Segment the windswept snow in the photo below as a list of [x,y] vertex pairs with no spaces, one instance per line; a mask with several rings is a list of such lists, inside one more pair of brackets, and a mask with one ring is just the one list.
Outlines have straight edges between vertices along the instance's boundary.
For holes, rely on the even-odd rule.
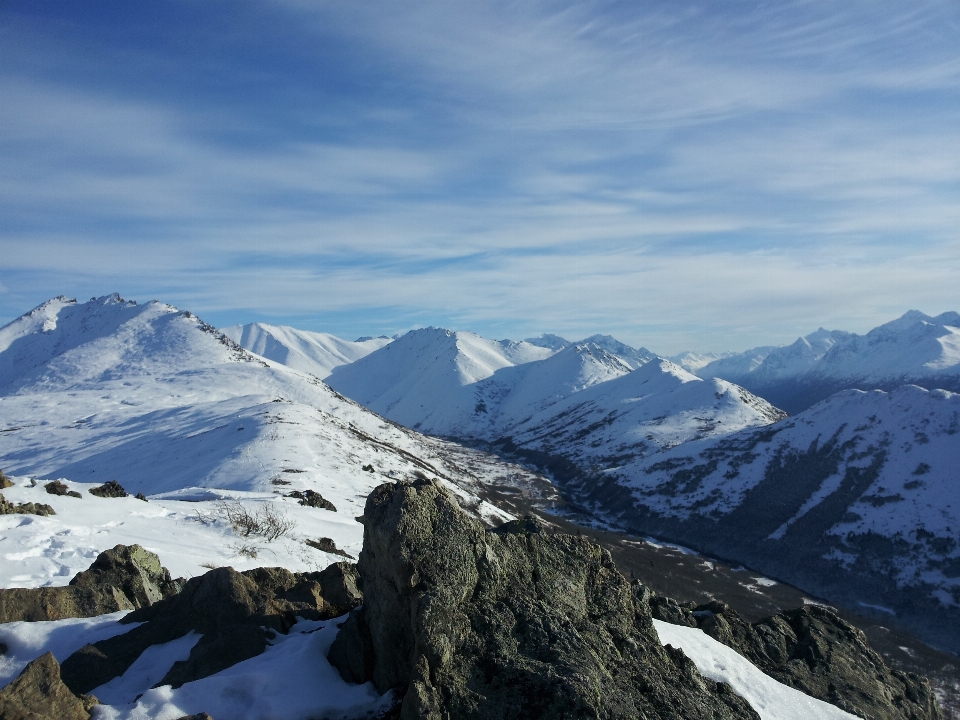
[[392,339],[386,337],[370,338],[351,342],[329,334],[300,330],[287,326],[277,326],[259,322],[232,326],[223,329],[224,334],[248,350],[265,358],[323,379],[336,367],[354,362],[389,343]]
[[738,695],[746,699],[763,720],[849,720],[857,718],[833,705],[811,697],[768,676],[735,651],[710,637],[699,629],[675,625],[654,619],[654,625],[662,644],[680,648],[691,658],[702,675],[715,681],[728,683]]

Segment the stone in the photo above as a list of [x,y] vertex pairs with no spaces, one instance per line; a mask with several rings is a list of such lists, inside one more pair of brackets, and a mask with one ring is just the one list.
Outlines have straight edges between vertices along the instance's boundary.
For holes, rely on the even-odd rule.
[[363,580],[364,606],[349,616],[327,656],[349,682],[372,679],[380,693],[393,688],[403,697],[400,717],[407,719],[556,718],[758,718],[753,709],[727,686],[702,677],[682,651],[660,645],[650,612],[629,582],[618,572],[608,552],[581,537],[549,533],[535,517],[513,522],[491,531],[460,509],[454,498],[435,481],[421,478],[377,487],[368,498],[364,513],[364,546],[358,565]]
[[58,480],[55,480],[44,485],[46,493],[61,496],[68,496],[82,499],[82,495],[76,491],[70,490],[66,484]]
[[303,491],[293,491],[285,495],[285,497],[290,497],[299,499],[299,504],[305,506],[319,508],[336,512],[335,506],[329,501],[325,499],[317,492],[308,489]]
[[142,492],[138,492],[135,496],[136,499],[146,502],[148,502],[147,498],[146,497]]
[[[714,601],[694,608],[689,615],[701,630],[741,654],[764,672],[778,681],[860,717],[876,720],[941,720],[942,716],[927,678],[891,669],[869,645],[862,631],[847,623],[828,608],[812,605],[780,613],[750,624],[724,602]],[[672,619],[655,609],[653,616],[668,622]]]
[[99,702],[92,696],[78,696],[69,690],[61,680],[59,666],[52,653],[47,652],[27,665],[16,679],[0,691],[0,717],[4,720],[89,720],[92,708]]
[[90,494],[100,497],[109,498],[116,498],[127,497],[128,494],[122,486],[115,480],[111,480],[104,484],[95,488],[89,490]]
[[5,489],[13,486],[13,482],[4,474],[2,470],[0,470],[0,489]]
[[188,580],[179,593],[134,611],[123,618],[122,623],[144,623],[126,633],[83,647],[64,661],[62,668],[64,682],[76,693],[86,692],[123,674],[147,647],[179,638],[192,631],[203,636],[193,648],[187,660],[176,662],[158,685],[176,686],[214,674],[263,652],[274,633],[286,633],[299,617],[312,620],[330,619],[347,613],[362,602],[356,567],[349,563],[335,563],[321,572],[292,573],[282,568],[258,568],[240,573],[226,566]]
[[180,582],[171,580],[168,570],[162,567],[157,556],[137,545],[129,546],[118,545],[101,553],[88,570],[79,572],[67,586],[29,589],[25,588],[0,589],[0,622],[57,620],[76,617],[90,617],[123,610],[132,610],[149,605],[180,590]]
[[47,516],[56,514],[52,506],[46,504],[32,503],[21,503],[15,504],[10,502],[0,493],[0,515],[9,514],[31,514],[41,516]]
[[306,539],[304,544],[327,553],[336,555],[353,560],[353,557],[344,551],[338,548],[335,543],[331,538],[323,537],[318,540]]

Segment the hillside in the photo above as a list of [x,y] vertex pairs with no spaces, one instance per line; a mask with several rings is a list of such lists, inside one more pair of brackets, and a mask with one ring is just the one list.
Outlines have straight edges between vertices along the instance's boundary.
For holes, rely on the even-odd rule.
[[430,440],[386,421],[336,394],[314,377],[253,355],[191,313],[157,302],[138,305],[113,295],[79,303],[62,297],[49,301],[0,330],[0,466],[9,473],[90,482],[117,480],[132,493],[154,494],[198,487],[269,493],[277,489],[319,492],[350,517],[359,513],[363,497],[384,475],[401,477],[426,468],[451,478],[458,472],[446,466]]
[[960,504],[957,500],[956,458],[960,457],[960,395],[906,385],[892,392],[844,391],[798,415],[763,428],[696,440],[652,454],[627,467],[607,469],[602,475],[575,481],[578,490],[606,515],[639,532],[651,533],[744,563],[837,602],[896,619],[937,646],[956,652],[960,647],[960,551],[955,534],[960,524]]

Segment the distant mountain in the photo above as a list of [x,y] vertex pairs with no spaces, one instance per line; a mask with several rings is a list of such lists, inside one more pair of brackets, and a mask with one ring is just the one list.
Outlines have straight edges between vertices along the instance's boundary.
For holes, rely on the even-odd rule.
[[629,347],[608,336],[594,336],[604,347],[590,339],[565,346],[557,352],[527,342],[489,341],[472,334],[431,328],[412,332],[356,362],[336,368],[326,380],[336,390],[392,420],[424,432],[444,436],[493,439],[509,433],[547,407],[591,387],[625,375],[653,357],[648,351]]
[[543,334],[534,338],[528,338],[524,340],[527,343],[557,351],[567,346],[571,343],[563,337],[553,334]]
[[777,346],[760,346],[740,353],[725,355],[702,366],[696,373],[701,378],[707,378],[720,377],[734,382],[747,376],[759,367],[770,353],[776,350]]
[[276,326],[260,322],[224,328],[222,332],[247,350],[279,363],[313,375],[321,379],[326,378],[335,366],[351,363],[392,341],[388,337],[364,338],[351,342],[329,334],[299,330],[288,326]]
[[941,388],[960,391],[960,315],[951,311],[932,318],[917,311],[910,311],[898,319],[875,328],[864,336],[838,331],[827,331],[822,328],[788,346],[772,349],[758,363],[756,350],[707,364],[697,372],[702,377],[722,377],[745,387],[791,412],[798,412],[842,389],[892,389],[910,382],[930,389]]
[[[960,647],[960,506],[956,469],[960,451],[960,394],[905,385],[891,392],[849,390],[837,394],[794,417],[757,429],[710,435],[672,447],[660,442],[662,449],[568,484],[604,515],[640,533],[649,533],[740,562],[863,612],[892,616],[937,646],[956,652]],[[585,451],[577,458],[582,468],[590,461]]]
[[669,356],[665,358],[694,374],[698,374],[698,371],[713,362],[724,358],[731,357],[737,354],[733,352],[721,352],[699,353],[688,351],[677,355]]
[[636,349],[618,341],[613,336],[596,334],[583,340],[578,344],[593,344],[618,357],[629,365],[631,369],[635,369],[655,358],[655,354],[643,347]]

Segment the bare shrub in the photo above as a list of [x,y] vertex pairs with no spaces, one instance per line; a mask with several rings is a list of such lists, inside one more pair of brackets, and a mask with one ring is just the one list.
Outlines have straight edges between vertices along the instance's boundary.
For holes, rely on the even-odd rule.
[[254,559],[258,557],[259,548],[253,545],[245,544],[231,546],[237,555]]
[[217,513],[230,524],[234,531],[243,537],[260,536],[271,542],[291,532],[296,526],[295,521],[288,518],[286,514],[276,509],[271,503],[267,503],[255,513],[250,513],[239,500],[224,500],[217,502]]

